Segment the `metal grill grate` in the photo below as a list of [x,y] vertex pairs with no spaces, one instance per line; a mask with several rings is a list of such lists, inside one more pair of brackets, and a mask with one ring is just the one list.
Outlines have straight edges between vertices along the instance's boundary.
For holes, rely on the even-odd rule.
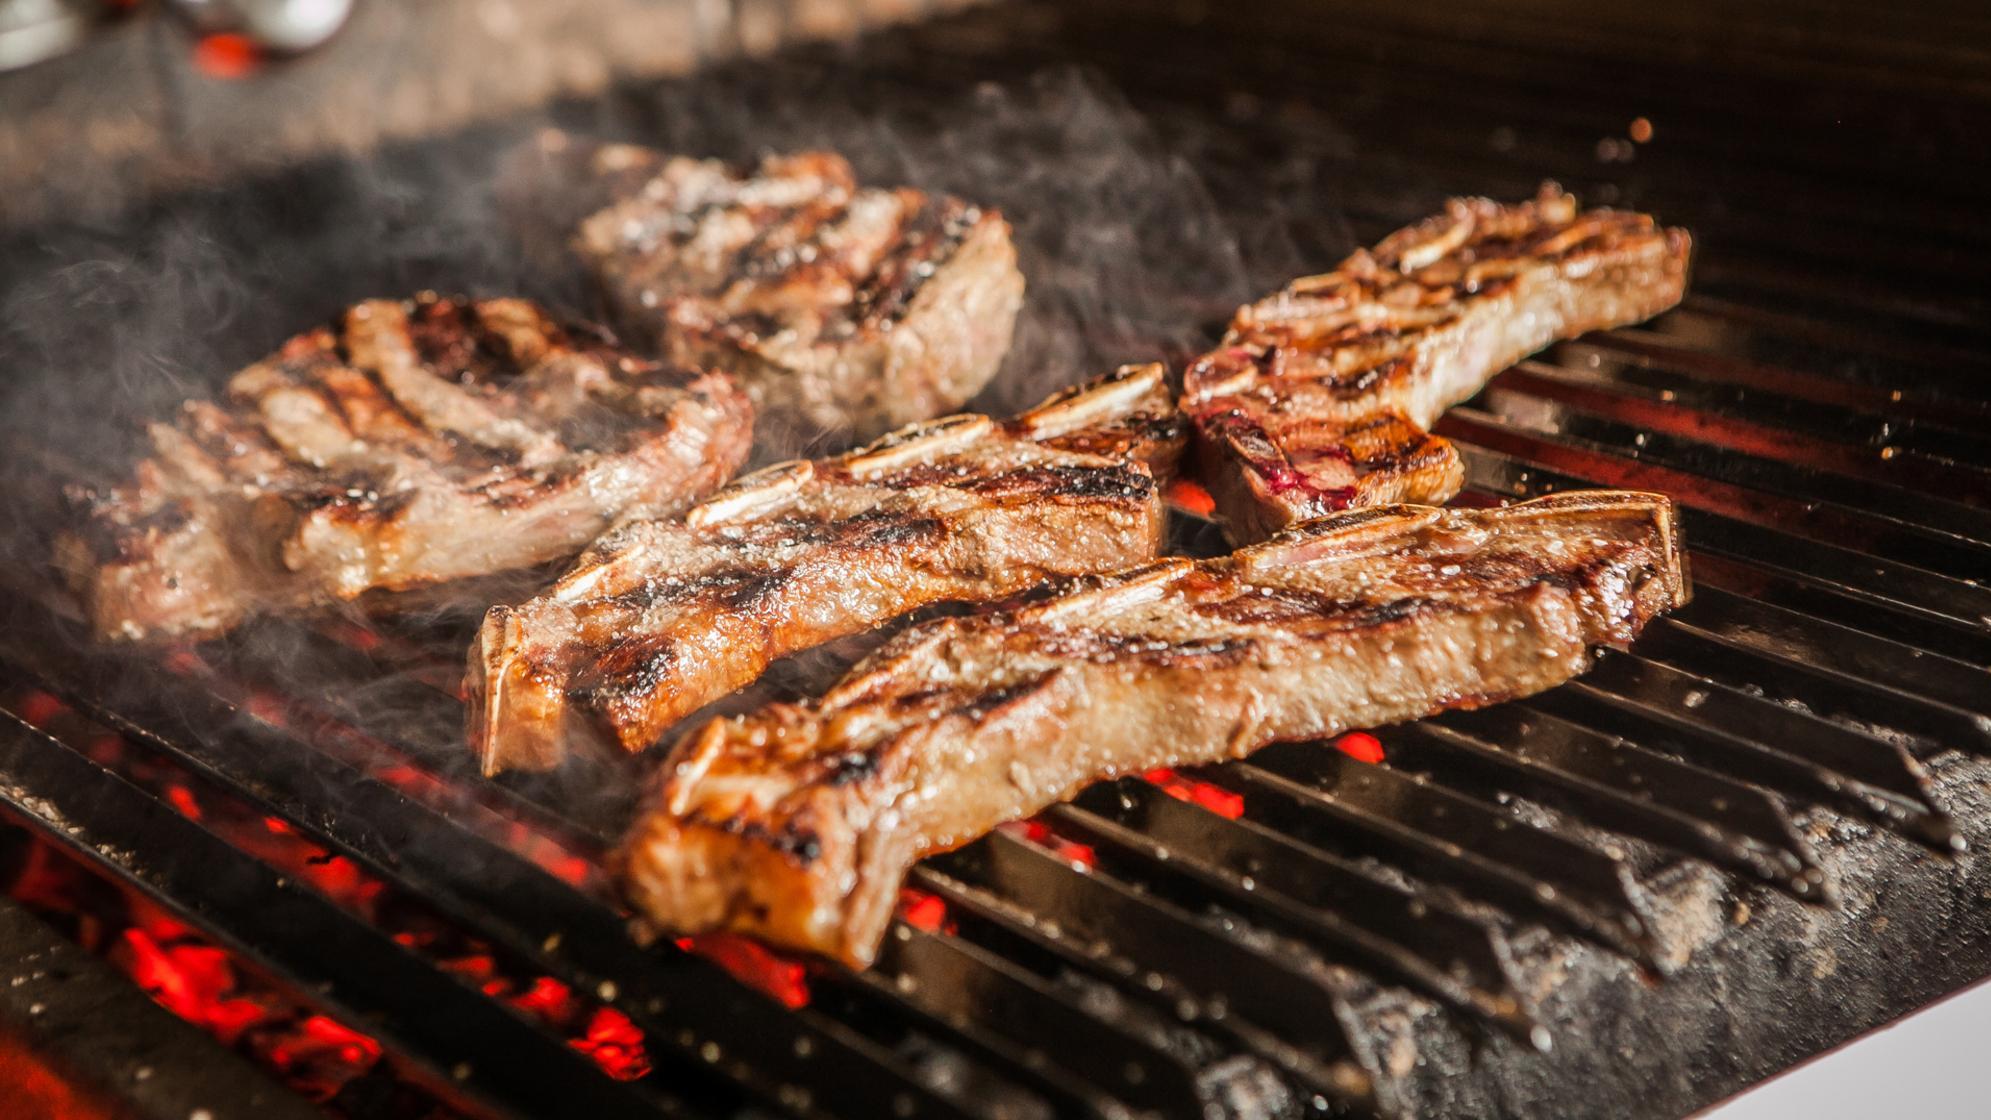
[[[281,819],[526,966],[620,1010],[643,1032],[655,1072],[631,1083],[609,1080],[569,1047],[203,826],[109,764],[16,720],[0,728],[0,795],[10,810],[380,1040],[467,1109],[503,1115],[1279,1116],[1431,1106],[1390,1041],[1434,1029],[1477,1040],[1488,1063],[1554,1071],[1550,1023],[1596,1005],[1596,985],[1544,981],[1558,968],[1616,978],[1610,1013],[1640,1020],[1620,958],[1656,977],[1687,964],[1671,915],[1695,888],[1780,907],[1737,883],[1759,883],[1826,913],[1849,844],[1927,885],[1922,896],[1978,897],[1944,853],[1987,834],[1972,756],[1991,756],[1991,334],[1984,295],[1950,283],[1988,238],[1970,197],[1978,172],[1927,156],[1984,118],[1976,15],[1963,8],[1865,16],[1887,33],[1786,52],[1751,23],[1689,62],[1685,48],[1726,27],[1702,4],[1641,31],[1533,1],[1437,18],[1343,2],[1186,25],[1135,10],[1083,16],[1029,4],[974,14],[865,46],[872,79],[910,95],[1081,59],[1102,68],[1207,171],[1213,190],[1241,217],[1271,212],[1313,266],[1424,211],[1449,189],[1522,195],[1547,173],[1593,198],[1653,208],[1700,238],[1695,296],[1655,324],[1571,342],[1508,372],[1438,428],[1466,448],[1477,503],[1598,484],[1665,490],[1682,502],[1699,597],[1583,680],[1532,700],[1381,732],[1381,765],[1319,745],[1272,747],[1243,764],[1117,783],[919,868],[879,966],[863,976],[811,966],[790,999],[768,994],[696,949],[636,946],[590,868],[614,837],[620,810],[581,790],[606,776],[482,783],[454,750],[462,627],[384,633],[265,625],[252,639],[168,661],[86,653],[37,595],[8,594],[0,686],[45,688],[209,789]],[[1662,1115],[1768,1071],[1743,1065],[1644,1101]],[[1664,158],[1615,139],[1634,115],[1664,131]],[[1843,105],[1867,152],[1810,126]],[[1982,904],[1966,901],[1957,937],[1983,927]],[[1308,228],[1311,213],[1345,214],[1351,228]]]

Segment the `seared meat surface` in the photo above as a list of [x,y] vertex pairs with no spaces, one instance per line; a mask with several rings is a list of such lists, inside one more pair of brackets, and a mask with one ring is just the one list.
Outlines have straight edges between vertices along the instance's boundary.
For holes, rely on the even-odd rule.
[[1114,570],[1155,556],[1164,524],[1156,473],[1168,474],[1187,440],[1160,366],[1134,366],[1066,392],[1007,422],[969,414],[914,425],[841,457],[782,463],[741,479],[678,519],[637,520],[620,526],[588,550],[572,571],[533,601],[490,611],[468,661],[469,736],[487,771],[556,766],[575,739],[600,727],[625,749],[642,750],[683,716],[753,680],[781,656],[874,627],[918,607],[944,600],[992,600],[1052,578]]
[[1444,213],[1398,231],[1370,250],[1356,252],[1332,272],[1295,281],[1283,291],[1238,311],[1221,346],[1186,371],[1183,409],[1194,418],[1206,481],[1234,541],[1256,540],[1297,521],[1339,509],[1399,501],[1442,503],[1463,481],[1463,463],[1448,442],[1425,431],[1445,409],[1474,395],[1492,375],[1556,340],[1649,318],[1683,298],[1690,239],[1684,230],[1663,228],[1643,214],[1608,210],[1579,211],[1574,197],[1548,185],[1534,201],[1508,206],[1484,199],[1452,200]]
[[718,161],[667,157],[647,149],[618,145],[592,150],[589,169],[617,200],[583,221],[573,242],[598,279],[619,321],[659,342],[682,364],[734,372],[777,432],[794,425],[804,437],[829,429],[862,439],[956,409],[989,382],[1007,351],[1024,286],[1006,221],[957,198],[858,186],[844,159],[825,151],[770,157],[746,175]]
[[1535,693],[1584,672],[1597,645],[1625,646],[1654,615],[1684,602],[1689,592],[1670,501],[1656,494],[1578,491],[1491,511],[1395,506],[1329,515],[1221,559],[1167,559],[1074,584],[1023,607],[920,625],[895,638],[814,704],[780,704],[699,727],[680,741],[659,773],[659,787],[618,854],[629,896],[639,910],[672,931],[733,930],[862,965],[873,955],[908,867],[922,855],[966,844],[1004,821],[1033,813],[1105,778],[1244,755],[1267,742],[1311,739]]
[[466,301],[424,295],[410,301],[371,300],[351,307],[336,324],[302,334],[232,378],[221,399],[189,401],[175,420],[150,425],[151,452],[122,486],[74,493],[79,521],[57,540],[57,560],[101,636],[126,639],[213,635],[259,613],[301,610],[379,590],[401,590],[547,563],[576,553],[622,515],[675,513],[723,484],[742,463],[751,441],[751,408],[743,392],[722,374],[684,372],[633,357],[598,337],[562,326],[530,302],[513,299]]

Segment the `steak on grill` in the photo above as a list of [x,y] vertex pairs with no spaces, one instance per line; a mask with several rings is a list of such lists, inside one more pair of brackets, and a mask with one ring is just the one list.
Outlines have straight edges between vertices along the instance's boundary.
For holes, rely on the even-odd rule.
[[1311,739],[1536,693],[1587,670],[1593,645],[1627,645],[1655,614],[1685,602],[1688,586],[1670,500],[1655,494],[1577,491],[1486,512],[1397,506],[1329,515],[1217,560],[1166,559],[1075,585],[1023,607],[920,625],[899,635],[811,705],[775,704],[741,717],[708,722],[683,738],[659,773],[659,785],[617,857],[636,908],[672,931],[733,930],[862,965],[871,958],[909,865],[1115,776],[1239,757],[1268,742]]
[[599,337],[560,325],[534,304],[514,299],[467,301],[424,295],[408,302],[373,300],[354,305],[335,324],[299,335],[231,379],[221,399],[188,401],[174,422],[149,426],[152,451],[123,486],[73,492],[79,519],[57,539],[57,560],[101,636],[127,639],[213,635],[259,613],[282,612],[548,563],[576,553],[622,515],[674,513],[723,484],[743,461],[751,440],[752,410],[745,395],[723,374],[684,372],[631,356]]
[[1463,483],[1463,462],[1448,442],[1425,431],[1445,409],[1474,395],[1488,379],[1523,357],[1559,339],[1646,319],[1678,303],[1684,292],[1690,238],[1684,230],[1660,227],[1647,215],[1602,209],[1579,212],[1575,198],[1548,184],[1535,200],[1510,206],[1483,199],[1454,199],[1443,213],[1392,234],[1371,250],[1357,251],[1330,273],[1296,280],[1283,291],[1238,311],[1221,346],[1192,364],[1185,374],[1184,410],[1195,420],[1202,471],[1233,540],[1256,540],[1297,521],[1339,509],[1397,501],[1442,503]]
[[827,429],[862,438],[956,409],[988,383],[1007,351],[1024,286],[1007,224],[1000,215],[952,197],[858,186],[842,157],[821,151],[769,157],[751,174],[740,175],[719,161],[666,156],[647,149],[611,144],[589,153],[590,170],[617,200],[583,220],[573,243],[600,282],[617,320],[663,345],[681,364],[734,372],[751,393],[766,427],[807,437]]
[[1063,393],[1005,423],[967,414],[909,427],[842,457],[781,463],[739,480],[677,520],[641,520],[623,524],[587,551],[574,569],[536,599],[489,611],[468,663],[469,737],[486,771],[556,766],[576,737],[600,726],[626,750],[641,750],[692,711],[755,679],[778,657],[852,634],[938,600],[995,600],[1055,577],[1111,571],[1155,556],[1165,517],[1155,475],[1170,473],[1187,440],[1160,365],[1134,366]]

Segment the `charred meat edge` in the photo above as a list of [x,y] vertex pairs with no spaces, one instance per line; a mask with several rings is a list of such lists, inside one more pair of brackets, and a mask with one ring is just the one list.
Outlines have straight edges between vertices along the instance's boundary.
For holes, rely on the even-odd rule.
[[1537,693],[1586,671],[1595,645],[1626,646],[1654,615],[1686,602],[1689,591],[1672,504],[1659,494],[1578,491],[1487,512],[1394,506],[1330,515],[1228,556],[1204,561],[1168,559],[1077,585],[1022,608],[925,624],[900,635],[813,704],[781,704],[703,725],[680,739],[616,860],[630,901],[647,918],[676,933],[728,930],[863,966],[873,957],[906,870],[923,855],[956,847],[1108,778],[1241,756],[1268,742],[1313,739]]
[[641,750],[694,710],[750,682],[783,656],[882,624],[928,603],[998,599],[1057,577],[1112,571],[1156,555],[1165,517],[1156,476],[1168,477],[1187,440],[1160,365],[1133,366],[1058,394],[1008,422],[968,414],[911,426],[841,457],[780,463],[738,480],[678,519],[637,521],[617,527],[547,591],[524,604],[492,608],[470,652],[466,684],[469,739],[486,773],[557,766],[572,745],[602,731],[625,750]]
[[1606,209],[1579,211],[1576,199],[1549,183],[1533,201],[1508,206],[1485,199],[1454,199],[1443,213],[1394,233],[1371,250],[1357,251],[1332,272],[1295,281],[1281,292],[1240,310],[1222,344],[1186,371],[1183,406],[1197,426],[1199,462],[1233,541],[1253,541],[1296,521],[1339,509],[1399,501],[1440,503],[1463,485],[1463,461],[1451,443],[1426,431],[1447,408],[1470,397],[1507,366],[1556,340],[1647,319],[1677,304],[1684,294],[1690,238],[1684,230],[1660,227],[1647,215]]

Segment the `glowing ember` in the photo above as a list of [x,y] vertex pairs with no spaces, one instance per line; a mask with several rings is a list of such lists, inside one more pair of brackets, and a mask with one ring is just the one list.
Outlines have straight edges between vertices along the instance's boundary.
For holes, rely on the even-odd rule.
[[571,885],[578,886],[586,884],[594,873],[595,869],[594,864],[585,858],[577,856],[556,856],[541,861],[544,868]]
[[[161,1005],[251,1057],[314,1100],[330,1100],[349,1081],[378,1064],[383,1052],[376,1041],[289,999],[240,968],[230,954],[140,895],[99,889],[102,881],[49,845],[36,842],[25,851],[7,893],[50,914],[70,915],[79,943],[112,959]],[[514,967],[481,942],[456,930],[353,860],[314,842],[290,823],[208,786],[168,760],[135,750],[114,734],[69,712],[58,733],[89,744],[94,756],[238,848],[382,930],[400,946],[536,1020],[594,1059],[610,1077],[641,1078],[651,1070],[641,1031],[621,1013],[578,995],[561,981]],[[698,951],[793,1008],[808,999],[802,966],[745,941],[714,939]],[[536,861],[573,882],[599,874],[593,863],[542,839],[530,846]],[[35,708],[49,720],[68,713],[60,704],[25,693],[0,697],[11,711]],[[251,703],[272,721],[287,717],[280,703]],[[406,766],[410,784],[435,782],[431,775]]]
[[197,821],[201,819],[201,810],[191,790],[183,786],[174,785],[166,790],[166,799],[179,812],[190,819]]
[[1374,736],[1363,732],[1354,732],[1342,736],[1336,740],[1334,745],[1345,754],[1365,763],[1380,764],[1386,759],[1382,742]]
[[1197,516],[1208,517],[1214,513],[1214,499],[1204,487],[1188,479],[1178,479],[1169,485],[1166,496],[1169,504]]
[[810,1002],[805,968],[799,961],[774,952],[752,940],[727,934],[710,934],[682,940],[678,943],[715,963],[741,981],[771,996],[789,1008],[801,1008]]
[[644,1036],[624,1014],[612,1008],[602,1007],[591,1017],[583,1037],[572,1041],[570,1045],[594,1059],[609,1076],[622,1080],[633,1080],[649,1074],[651,1066],[643,1045]]
[[15,710],[25,722],[38,728],[43,728],[65,709],[65,705],[54,695],[45,691],[36,690],[29,693],[16,705]]
[[540,977],[535,979],[526,992],[514,998],[511,1002],[519,1008],[551,1021],[565,1018],[571,1013],[574,1003],[572,991],[567,985],[550,977]]
[[1150,772],[1143,776],[1173,797],[1202,807],[1230,819],[1242,817],[1244,810],[1244,800],[1241,795],[1204,781],[1183,776],[1171,770],[1164,769]]
[[302,1021],[301,1030],[270,1050],[280,1070],[287,1072],[301,1067],[334,1064],[356,1067],[369,1067],[381,1057],[381,1048],[375,1040],[357,1033],[322,1015],[314,1015]]
[[900,895],[900,914],[909,925],[927,932],[941,932],[947,925],[947,908],[945,902],[937,896],[912,889],[904,889]]
[[199,70],[210,77],[227,80],[244,78],[258,70],[262,63],[262,53],[255,43],[243,34],[219,33],[206,36],[198,41],[194,50],[194,61]]
[[1049,849],[1068,863],[1087,868],[1097,865],[1096,851],[1090,846],[1070,840],[1056,833],[1041,820],[1032,819],[1001,826],[1003,830],[1014,835],[1019,835],[1035,844]]
[[246,990],[227,951],[194,938],[178,922],[125,928],[109,957],[161,1006],[231,1046],[246,1043],[253,1050],[269,1055],[280,1073],[291,1073],[300,1065],[285,1054],[323,1050],[329,1037],[338,1039],[337,1062],[320,1053],[301,1089],[322,1099],[379,1059],[379,1045],[323,1016],[310,1016],[297,1023],[290,1020],[291,1012],[272,996]]
[[129,1115],[128,1109],[101,1101],[64,1072],[52,1065],[32,1048],[9,1034],[0,1034],[0,1104],[5,1106],[9,1115],[25,1117],[53,1117],[62,1120],[106,1120]]

